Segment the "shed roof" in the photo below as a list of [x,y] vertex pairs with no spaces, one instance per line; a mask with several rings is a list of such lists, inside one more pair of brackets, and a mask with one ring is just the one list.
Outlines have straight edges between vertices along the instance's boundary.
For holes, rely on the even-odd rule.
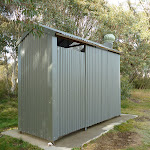
[[[70,40],[74,40],[72,41],[77,42],[84,44],[89,45],[96,47],[103,48],[101,49],[107,50],[114,53],[120,54],[121,52],[117,50],[110,48],[98,43],[82,38],[68,33],[55,29],[49,27],[44,25],[40,25],[43,29],[45,33],[50,34],[53,36],[55,36],[63,38]],[[24,39],[32,30],[29,31],[24,33],[22,37],[17,41],[16,45],[19,45]]]

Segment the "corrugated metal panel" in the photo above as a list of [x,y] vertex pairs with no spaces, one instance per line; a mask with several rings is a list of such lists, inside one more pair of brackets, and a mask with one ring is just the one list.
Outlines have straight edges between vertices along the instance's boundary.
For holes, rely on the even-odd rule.
[[58,86],[57,82],[58,84],[57,75],[58,75],[57,72],[58,72],[57,65],[58,67],[57,62],[57,37],[55,37],[51,36],[51,44],[52,60],[52,65],[51,63],[52,71],[52,123],[51,121],[52,127],[52,141],[58,140],[57,139],[59,136],[58,130],[59,128],[59,106],[58,91]]
[[22,42],[18,47],[18,127],[21,132],[22,128],[22,106],[21,99],[23,99],[22,95],[22,91],[21,88],[22,90],[21,85],[22,85],[21,82],[22,81],[21,78],[21,56],[20,52],[21,54]]
[[108,75],[107,79],[108,78],[107,86],[108,96],[108,100],[107,98],[108,102],[108,107],[107,112],[108,110],[108,115],[107,117],[108,119],[114,117],[115,115],[114,111],[115,112],[116,111],[115,108],[116,104],[115,99],[115,92],[114,94],[115,88],[115,82],[117,81],[114,81],[115,77],[114,79],[115,73],[114,65],[115,61],[114,63],[115,59],[114,61],[114,55],[110,53],[107,53],[108,58],[107,63],[107,69]]
[[109,116],[108,114],[108,119],[113,117],[116,116],[120,115],[120,91],[119,93],[120,87],[120,83],[119,85],[120,79],[120,64],[119,62],[120,56],[113,53],[108,52],[108,84],[107,82],[108,86],[108,102],[109,102],[108,106]]
[[[116,77],[118,81],[118,88],[120,88],[118,89],[118,96],[119,98],[118,98],[118,114],[121,114],[121,83],[120,83],[120,56],[117,57],[117,67],[118,67],[118,70],[117,71],[118,71],[117,77]],[[118,78],[117,78],[118,77]]]
[[96,48],[90,47],[91,46],[86,46],[86,125],[87,127],[105,120],[107,120],[113,117],[120,115],[120,76],[119,72],[120,64],[119,62],[120,56],[116,54]]
[[101,94],[102,100],[102,107],[101,105],[102,111],[102,121],[106,120],[108,119],[110,115],[109,108],[110,106],[108,98],[109,94],[108,89],[108,85],[107,87],[108,83],[108,52],[102,50],[102,54],[101,58],[102,64],[102,71],[101,69],[102,77],[101,76],[102,84],[102,96]]
[[85,53],[80,52],[75,50],[75,48],[73,49],[67,49],[59,47],[58,48],[58,59],[57,57],[58,63],[58,90],[59,110],[59,136],[62,136],[67,134],[85,127]]
[[102,118],[101,113],[102,99],[101,95],[102,89],[102,83],[101,79],[102,73],[101,75],[102,66],[101,55],[101,50],[88,46],[86,46],[86,125],[87,127],[97,123],[100,122],[101,122]]
[[18,92],[19,98],[19,130],[31,134],[41,137],[45,139],[51,139],[51,123],[50,125],[51,119],[51,102],[50,100],[52,96],[51,93],[52,82],[49,81],[51,77],[49,77],[51,71],[48,71],[49,65],[51,64],[52,58],[51,60],[50,49],[47,47],[50,45],[48,45],[50,41],[49,36],[45,35],[40,38],[36,37],[34,37],[30,33],[24,40],[20,46],[19,55],[19,65],[18,69],[19,75],[18,80],[19,78],[19,94]]

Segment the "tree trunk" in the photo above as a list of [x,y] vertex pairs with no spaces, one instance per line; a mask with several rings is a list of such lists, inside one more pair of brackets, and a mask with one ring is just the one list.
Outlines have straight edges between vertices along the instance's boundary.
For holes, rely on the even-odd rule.
[[10,92],[9,81],[9,75],[8,62],[7,57],[5,52],[4,54],[4,63],[5,61],[4,65],[6,70],[6,88],[9,96]]
[[12,84],[11,89],[11,93],[14,94],[16,87],[16,67],[17,63],[16,58],[16,52],[15,52],[13,57],[14,61],[12,65],[12,75],[11,80]]

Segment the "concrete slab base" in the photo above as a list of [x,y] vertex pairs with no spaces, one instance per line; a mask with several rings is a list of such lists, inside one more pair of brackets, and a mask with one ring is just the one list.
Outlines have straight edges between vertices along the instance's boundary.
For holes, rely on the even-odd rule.
[[6,132],[2,132],[3,135],[6,135],[11,136],[15,138],[22,139],[22,140],[30,143],[33,145],[35,145],[45,150],[69,150],[74,147],[80,147],[85,144],[89,142],[94,139],[98,138],[99,137],[103,134],[107,132],[112,129],[113,129],[113,127],[127,121],[127,120],[132,119],[137,117],[136,115],[124,114],[123,114],[119,116],[101,123],[95,125],[88,128],[86,129],[88,130],[80,130],[65,136],[55,142],[55,146],[48,146],[49,141],[27,134],[20,134],[18,130],[17,129],[5,131]]

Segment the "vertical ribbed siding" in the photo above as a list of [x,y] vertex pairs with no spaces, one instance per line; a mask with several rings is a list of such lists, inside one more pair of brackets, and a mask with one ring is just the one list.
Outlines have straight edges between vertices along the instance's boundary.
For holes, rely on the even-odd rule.
[[59,126],[59,108],[58,110],[59,104],[58,94],[58,90],[57,86],[58,88],[57,81],[58,83],[57,77],[58,73],[56,72],[58,71],[57,66],[58,68],[57,61],[57,37],[51,36],[51,41],[50,39],[51,43],[50,45],[51,49],[50,47],[52,54],[52,66],[51,64],[52,70],[52,123],[51,121],[52,127],[52,141],[53,141],[57,140],[59,136],[58,132]]
[[33,35],[29,34],[24,40],[21,44],[19,50],[19,61],[18,70],[19,74],[18,78],[19,80],[19,94],[18,92],[19,97],[18,102],[19,100],[19,130],[26,133],[32,134],[45,139],[51,139],[51,124],[50,126],[51,118],[51,102],[50,100],[52,96],[50,93],[51,89],[51,84],[48,80],[50,74],[48,71],[49,64],[51,64],[51,58],[48,47],[49,40],[49,36],[45,35],[39,38],[37,37],[33,37]]
[[57,62],[58,67],[58,90],[59,110],[59,136],[62,136],[67,134],[85,127],[85,53],[83,53],[79,52],[74,49],[67,49],[59,47],[58,48],[57,52],[58,58],[57,57],[58,63]]
[[113,117],[116,116],[120,115],[120,83],[119,85],[120,81],[120,55],[115,54],[110,52],[108,52],[108,81],[107,85],[108,89],[108,101],[109,103],[108,108],[109,116],[108,114],[108,119]]
[[108,68],[107,66],[108,78],[107,86],[108,96],[108,100],[107,98],[108,102],[108,110],[107,108],[108,112],[108,116],[107,117],[108,119],[114,117],[115,115],[114,111],[115,113],[116,109],[115,111],[115,105],[117,105],[115,101],[115,94],[114,92],[116,87],[115,86],[115,81],[116,83],[114,76],[115,75],[114,64],[115,63],[114,60],[115,62],[114,58],[114,54],[112,53],[107,52],[107,58],[108,56],[107,60],[107,64]]
[[109,110],[110,104],[108,98],[109,95],[108,90],[108,85],[107,87],[108,81],[108,51],[106,51],[102,50],[102,54],[101,59],[102,65],[101,63],[102,67],[102,71],[101,69],[102,77],[101,76],[102,84],[101,86],[102,88],[101,90],[102,106],[101,105],[102,111],[102,121],[106,120],[108,119],[110,114]]
[[18,47],[18,128],[21,132],[22,128],[22,105],[21,101],[22,97],[22,91],[21,88],[22,90],[21,85],[22,85],[21,82],[22,81],[21,78],[21,69],[22,71],[21,66],[21,53],[22,43],[20,43],[20,45]]
[[101,83],[102,85],[101,78],[102,73],[101,71],[102,67],[101,69],[101,50],[88,46],[86,46],[86,125],[87,127],[97,123],[100,122],[101,122]]
[[[116,78],[118,79],[118,87],[119,89],[118,89],[118,106],[119,108],[118,108],[118,112],[116,113],[121,114],[121,83],[120,83],[120,55],[117,57],[117,60],[116,60],[117,61],[116,64],[117,64],[118,70],[117,71],[118,71],[117,76]],[[118,78],[117,77],[118,77]]]
[[120,56],[117,54],[106,51],[101,49],[88,46],[86,46],[86,98],[86,125],[87,127],[100,122],[111,118],[120,115],[120,64],[119,59],[120,61]]

